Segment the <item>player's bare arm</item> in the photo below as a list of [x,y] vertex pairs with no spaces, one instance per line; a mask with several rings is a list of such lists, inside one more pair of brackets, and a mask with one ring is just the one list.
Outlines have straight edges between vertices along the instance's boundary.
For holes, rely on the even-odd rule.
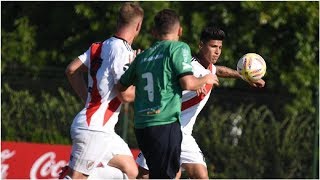
[[216,74],[218,77],[227,78],[241,78],[241,76],[239,72],[230,68],[224,66],[220,66],[216,65]]
[[[224,66],[220,66],[216,65],[216,74],[218,77],[227,78],[233,78],[242,79],[242,78],[239,72],[235,70]],[[262,79],[259,80],[254,82],[249,81],[245,81],[247,82],[252,86],[254,87],[261,88],[265,86],[265,81]]]
[[185,90],[190,90],[195,91],[201,88],[206,84],[210,84],[218,86],[219,85],[219,81],[216,75],[214,75],[210,73],[211,74],[204,75],[206,76],[200,77],[198,78],[192,75],[188,75],[181,77],[179,81],[180,81],[181,87]]
[[252,82],[248,83],[252,86],[259,88],[261,88],[265,86],[265,81],[262,79],[260,79],[258,80],[254,82]]
[[65,73],[72,87],[77,94],[82,100],[84,102],[86,102],[87,96],[87,86],[84,79],[83,74],[85,72],[87,72],[88,68],[83,64],[79,58],[76,58],[68,65],[65,71]]

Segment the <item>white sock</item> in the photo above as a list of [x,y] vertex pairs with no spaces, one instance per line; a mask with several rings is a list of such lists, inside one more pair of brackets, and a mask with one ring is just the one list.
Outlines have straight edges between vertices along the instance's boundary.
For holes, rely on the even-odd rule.
[[92,171],[88,177],[88,180],[93,179],[128,179],[127,177],[120,169],[106,165],[103,166],[105,167],[97,167]]

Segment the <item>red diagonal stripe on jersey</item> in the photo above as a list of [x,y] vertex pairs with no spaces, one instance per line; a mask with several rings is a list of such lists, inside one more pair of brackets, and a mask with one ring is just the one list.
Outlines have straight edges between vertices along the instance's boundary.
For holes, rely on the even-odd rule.
[[121,101],[116,97],[114,98],[109,102],[108,107],[105,113],[104,118],[103,126],[104,126],[113,114],[119,107],[121,105]]
[[[185,111],[184,110],[189,108],[201,102],[202,98],[203,100],[206,95],[202,94],[200,96],[196,96],[182,103],[181,111]],[[207,93],[212,89],[212,85],[206,84],[205,88],[206,88]]]
[[[196,96],[184,102],[182,102],[182,104],[181,111],[185,111],[184,110],[189,108],[201,102],[202,98],[203,100],[206,95],[202,94],[200,96]],[[207,84],[206,83],[205,88],[207,92],[208,94],[211,89],[212,89],[212,85]],[[212,71],[212,64],[210,64],[208,68],[210,71],[211,73]]]
[[[91,99],[87,108],[86,115],[86,120],[89,127],[92,115],[98,110],[101,104],[101,96],[97,87],[97,84],[96,73],[92,76],[91,72],[90,74],[93,80],[93,84],[90,95],[91,95]],[[96,60],[97,61],[100,57],[102,43],[94,43],[91,45],[90,62],[90,68],[95,68],[95,73],[100,68],[101,64],[95,67],[92,67]]]

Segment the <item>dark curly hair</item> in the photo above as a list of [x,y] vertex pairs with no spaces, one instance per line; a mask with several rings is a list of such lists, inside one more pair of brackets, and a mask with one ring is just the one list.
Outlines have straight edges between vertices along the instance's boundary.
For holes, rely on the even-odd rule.
[[201,33],[201,35],[200,40],[204,43],[205,43],[211,40],[224,40],[225,36],[225,35],[224,31],[216,27],[212,26],[209,26],[205,27]]

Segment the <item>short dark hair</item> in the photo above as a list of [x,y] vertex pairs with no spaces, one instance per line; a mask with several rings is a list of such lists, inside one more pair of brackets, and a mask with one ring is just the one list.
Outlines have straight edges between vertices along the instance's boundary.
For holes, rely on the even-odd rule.
[[178,14],[173,10],[169,9],[164,9],[157,13],[157,14],[154,18],[154,30],[160,35],[164,35],[170,33],[173,29],[175,25],[180,23]]
[[225,35],[224,31],[216,27],[212,26],[209,26],[205,27],[201,33],[201,35],[200,40],[204,43],[205,43],[211,40],[224,40],[225,36]]
[[139,17],[143,18],[144,14],[144,11],[139,4],[135,3],[127,2],[121,6],[118,17],[118,23],[121,25],[123,25],[131,23],[133,19]]

